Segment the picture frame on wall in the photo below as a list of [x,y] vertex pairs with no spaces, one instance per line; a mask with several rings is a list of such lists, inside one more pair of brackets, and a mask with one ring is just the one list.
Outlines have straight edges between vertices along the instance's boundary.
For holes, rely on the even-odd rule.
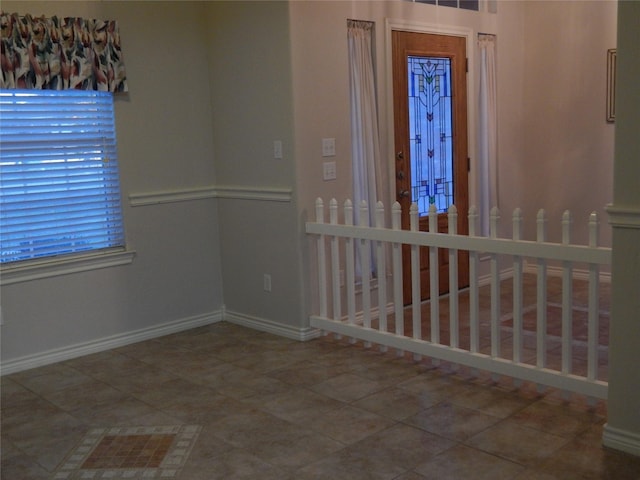
[[607,87],[606,110],[606,121],[609,123],[615,123],[615,94],[616,72],[616,65],[617,53],[616,49],[609,49],[607,52]]

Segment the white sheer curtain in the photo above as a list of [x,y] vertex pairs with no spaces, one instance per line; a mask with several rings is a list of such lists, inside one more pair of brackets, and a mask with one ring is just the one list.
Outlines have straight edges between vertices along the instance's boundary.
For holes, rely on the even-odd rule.
[[479,120],[478,156],[479,194],[478,207],[481,225],[481,232],[486,236],[489,232],[489,211],[494,206],[498,206],[497,185],[497,94],[495,49],[496,45],[496,35],[478,34],[478,43],[480,54]]
[[[378,119],[373,60],[373,50],[372,37],[374,24],[372,22],[348,20],[348,45],[350,68],[351,123],[352,143],[353,199],[356,225],[359,221],[359,207],[362,200],[366,201],[369,207],[369,221],[375,225],[375,208],[378,198],[380,171],[380,157]],[[375,272],[375,265],[372,257],[372,271]]]

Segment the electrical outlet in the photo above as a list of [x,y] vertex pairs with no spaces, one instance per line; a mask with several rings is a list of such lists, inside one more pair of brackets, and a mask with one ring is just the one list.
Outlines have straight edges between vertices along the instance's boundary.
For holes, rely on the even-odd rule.
[[263,279],[263,288],[265,292],[271,292],[272,285],[271,284],[271,275],[269,274],[264,274]]

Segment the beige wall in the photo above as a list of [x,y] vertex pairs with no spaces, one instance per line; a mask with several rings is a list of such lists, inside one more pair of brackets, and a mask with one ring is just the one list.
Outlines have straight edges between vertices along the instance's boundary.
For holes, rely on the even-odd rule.
[[[212,103],[210,107],[213,117],[213,136],[216,153],[216,172],[221,185],[246,185],[272,187],[291,187],[295,176],[293,167],[294,161],[292,154],[293,135],[291,89],[291,65],[289,49],[289,33],[288,8],[285,2],[258,1],[254,2],[245,1],[241,2],[207,2],[208,41]],[[278,139],[283,142],[283,160],[273,159],[273,141]]]
[[[613,181],[614,125],[606,122],[606,69],[607,49],[616,47],[616,2],[606,1],[590,2],[561,1],[557,2],[523,2],[525,23],[523,129],[524,138],[523,161],[514,161],[519,165],[524,208],[529,212],[534,208],[546,208],[549,215],[549,235],[556,241],[560,240],[560,219],[564,210],[569,209],[574,215],[574,222],[583,226],[583,230],[575,230],[574,241],[587,242],[586,222],[591,212],[596,211],[604,224],[600,241],[611,246],[611,231],[606,225],[605,206],[613,200]],[[534,232],[535,225],[529,225],[528,232]]]
[[[497,59],[498,113],[499,130],[498,141],[498,203],[504,217],[517,207],[524,208],[526,199],[525,194],[527,190],[521,187],[526,184],[527,179],[524,167],[527,163],[524,146],[525,132],[524,123],[527,114],[524,107],[525,91],[525,70],[524,66],[526,50],[526,20],[522,1],[502,1],[498,3],[499,21],[496,28],[497,38]],[[506,236],[511,235],[509,230],[506,226],[501,233]],[[540,208],[539,206],[531,206],[528,210]]]
[[[210,2],[209,7],[209,38],[213,125],[217,180],[219,185],[252,188],[260,190],[277,189],[291,190],[292,195],[289,201],[224,198],[219,201],[220,240],[222,256],[225,307],[228,314],[245,323],[257,322],[269,329],[297,337],[308,323],[302,302],[304,285],[301,281],[301,248],[296,202],[298,191],[295,186],[296,158],[294,154],[294,136],[297,130],[293,122],[288,5],[284,2]],[[274,159],[273,140],[282,140],[283,159]],[[263,276],[271,275],[271,292],[264,292]]]

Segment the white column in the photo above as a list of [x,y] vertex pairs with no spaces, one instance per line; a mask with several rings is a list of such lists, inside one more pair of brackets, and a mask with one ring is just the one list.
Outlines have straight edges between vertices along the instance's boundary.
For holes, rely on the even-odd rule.
[[640,74],[640,29],[637,22],[640,17],[640,2],[620,1],[618,5],[617,75],[614,180],[614,203],[608,209],[613,230],[612,245],[612,297],[609,357],[609,383],[608,420],[604,430],[603,442],[606,446],[640,456],[640,353],[640,261],[640,141],[638,134],[640,127],[640,90],[637,85]]

